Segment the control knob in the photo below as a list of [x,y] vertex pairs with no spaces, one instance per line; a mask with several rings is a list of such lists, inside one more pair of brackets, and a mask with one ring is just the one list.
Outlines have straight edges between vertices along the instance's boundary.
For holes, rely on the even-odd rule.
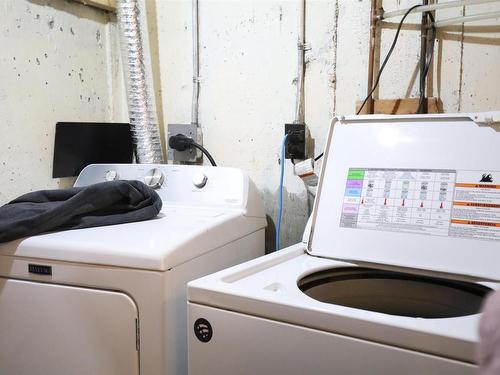
[[199,173],[195,173],[192,178],[193,185],[198,188],[203,188],[206,184],[208,180],[207,176],[204,173],[200,172]]
[[148,186],[154,189],[160,188],[162,185],[164,181],[164,176],[160,169],[156,168],[152,168],[154,169],[149,170],[143,178],[143,182]]
[[108,170],[105,174],[105,180],[108,181],[114,181],[119,179],[119,175],[117,171],[115,170]]

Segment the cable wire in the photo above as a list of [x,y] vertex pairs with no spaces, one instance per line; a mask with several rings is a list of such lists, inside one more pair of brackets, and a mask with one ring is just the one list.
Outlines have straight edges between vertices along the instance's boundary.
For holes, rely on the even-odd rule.
[[211,155],[204,147],[193,141],[191,141],[190,144],[194,147],[200,150],[209,160],[212,166],[216,167],[217,166],[215,161]]
[[[382,73],[396,45],[403,24],[408,15],[415,9],[420,7],[423,5],[415,5],[407,10],[400,21],[394,39],[390,48],[380,68],[376,78],[375,83],[372,89],[366,97],[363,102],[356,114],[359,115],[369,99],[378,86],[380,79]],[[428,12],[430,19],[431,17],[432,31],[432,36],[430,46],[426,52],[426,55],[429,55],[424,71],[424,73],[421,78],[425,80],[432,62],[434,49],[434,43],[436,35],[436,29],[434,26],[434,19],[432,13]],[[425,95],[421,95],[417,113],[419,112],[424,102]],[[319,160],[324,156],[323,152],[314,158],[314,162]]]
[[280,236],[282,216],[283,202],[283,188],[285,157],[285,149],[288,138],[288,134],[286,134],[283,139],[281,147],[281,157],[280,166],[281,170],[280,174],[279,195],[278,215],[277,219],[276,230],[275,251],[280,250]]
[[431,12],[428,12],[428,16],[430,19],[431,37],[429,41],[430,42],[427,47],[426,54],[426,61],[425,66],[420,78],[420,88],[421,86],[420,98],[417,110],[417,113],[423,113],[423,107],[425,103],[425,85],[428,73],[433,59],[434,51],[434,47],[437,30],[436,30],[434,17]]
[[407,10],[401,20],[399,24],[392,44],[387,54],[382,63],[376,78],[375,83],[372,89],[368,94],[356,114],[359,115],[364,107],[366,103],[371,97],[374,92],[378,86],[382,72],[383,72],[389,59],[392,54],[397,42],[403,24],[408,15],[415,9],[423,5],[415,5]]

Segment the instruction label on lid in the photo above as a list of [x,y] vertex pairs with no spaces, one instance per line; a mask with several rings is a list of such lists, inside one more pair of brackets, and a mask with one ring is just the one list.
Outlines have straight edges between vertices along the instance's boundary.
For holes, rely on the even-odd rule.
[[458,171],[455,186],[455,190],[450,229],[450,235],[457,237],[469,237],[483,239],[500,239],[500,172]]
[[500,240],[500,172],[465,171],[434,169],[399,169],[351,168],[348,172],[340,223],[340,227],[389,231],[493,240]]

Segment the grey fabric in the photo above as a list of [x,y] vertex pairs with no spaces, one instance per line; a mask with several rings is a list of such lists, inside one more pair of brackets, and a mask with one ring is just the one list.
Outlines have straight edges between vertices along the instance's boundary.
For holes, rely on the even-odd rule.
[[101,226],[147,220],[156,217],[162,206],[162,200],[155,191],[138,181],[113,181],[100,183],[84,187],[55,190],[47,190],[28,193],[0,207],[0,243],[45,232]]
[[490,294],[484,305],[482,315],[480,322],[479,334],[480,336],[478,359],[481,375],[500,375],[500,292],[497,291]]

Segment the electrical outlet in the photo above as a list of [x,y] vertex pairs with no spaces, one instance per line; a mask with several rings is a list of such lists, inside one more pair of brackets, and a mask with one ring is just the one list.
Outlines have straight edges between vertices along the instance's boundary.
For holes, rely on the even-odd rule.
[[[175,135],[182,134],[188,137],[193,139],[198,144],[202,145],[202,136],[201,129],[195,124],[168,124],[167,144],[169,138]],[[201,153],[195,147],[191,147],[184,151],[179,151],[169,148],[167,155],[168,160],[173,160],[171,161],[178,162],[195,163],[202,157]]]
[[285,159],[295,159],[302,160],[307,158],[307,130],[305,124],[285,124],[285,134],[289,134],[285,148]]

